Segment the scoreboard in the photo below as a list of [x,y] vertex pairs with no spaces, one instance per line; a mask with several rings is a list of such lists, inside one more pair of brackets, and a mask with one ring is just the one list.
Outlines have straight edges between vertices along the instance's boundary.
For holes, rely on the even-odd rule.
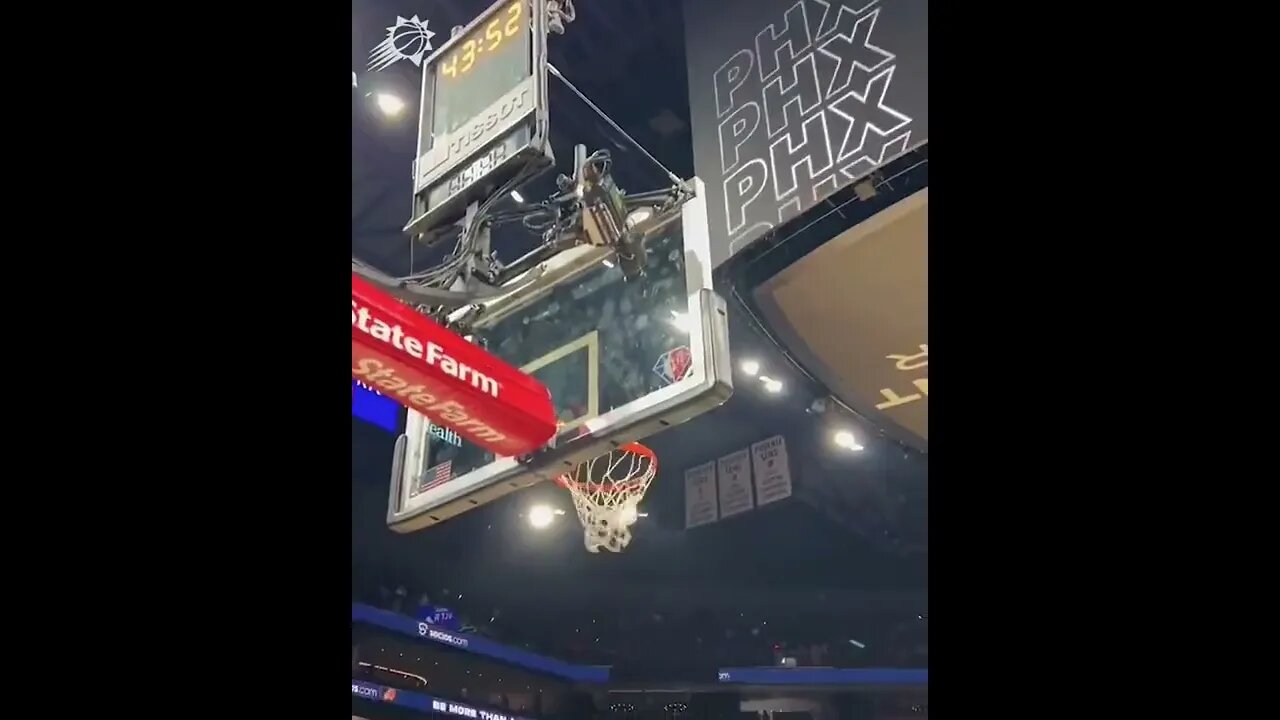
[[546,52],[547,37],[545,0],[502,0],[494,4],[432,54],[425,63],[414,175],[413,216],[404,230],[415,235],[462,217],[468,204],[485,199],[500,186],[536,166],[551,164],[547,127]]

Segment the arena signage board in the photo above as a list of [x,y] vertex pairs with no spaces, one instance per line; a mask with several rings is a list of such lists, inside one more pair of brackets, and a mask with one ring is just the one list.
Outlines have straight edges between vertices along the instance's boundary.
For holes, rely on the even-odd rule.
[[494,453],[511,457],[542,446],[556,431],[556,419],[549,391],[539,382],[402,303],[354,273],[352,277],[352,378],[364,383],[441,426],[446,427]]
[[400,635],[459,648],[466,652],[487,657],[535,672],[551,675],[575,682],[603,683],[609,681],[610,669],[604,666],[576,665],[553,658],[536,654],[520,648],[503,645],[495,641],[476,635],[467,636],[464,647],[432,635],[430,627],[424,628],[418,620],[384,610],[353,602],[351,622],[375,626]]
[[718,682],[723,683],[753,685],[811,686],[828,685],[851,686],[928,686],[928,668],[899,669],[895,668],[793,668],[749,667],[745,668],[723,668],[718,671]]
[[357,418],[393,433],[398,432],[400,425],[401,407],[393,400],[386,397],[359,381],[352,380],[352,415]]
[[685,15],[695,167],[708,189],[712,262],[716,267],[773,228],[912,149],[928,143],[928,0],[685,0]]
[[432,715],[433,717],[448,716],[467,718],[478,720],[528,720],[526,718],[503,711],[488,709],[453,700],[361,681],[352,680],[351,687],[353,696],[361,699],[404,707]]

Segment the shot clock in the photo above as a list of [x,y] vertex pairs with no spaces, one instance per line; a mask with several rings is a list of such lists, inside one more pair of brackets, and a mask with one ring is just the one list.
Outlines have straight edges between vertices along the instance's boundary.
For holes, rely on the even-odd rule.
[[433,118],[433,132],[437,135],[446,134],[456,130],[530,75],[530,45],[531,37],[525,0],[509,0],[480,25],[461,35],[435,66],[435,114]]
[[414,171],[414,210],[406,231],[415,236],[460,218],[468,204],[479,201],[531,164],[550,164],[550,151],[547,138],[545,42],[547,37],[545,0],[503,0],[495,4],[437,50],[425,63],[417,159]]
[[[478,27],[471,34],[458,41],[461,47],[455,49],[441,61],[439,68],[441,74],[450,78],[456,78],[469,72],[474,65],[474,61],[487,51],[491,55],[503,48],[521,47],[527,48],[528,36],[524,13],[525,7],[523,2],[516,0],[505,7],[483,27],[483,37]],[[514,39],[517,45],[509,44]]]

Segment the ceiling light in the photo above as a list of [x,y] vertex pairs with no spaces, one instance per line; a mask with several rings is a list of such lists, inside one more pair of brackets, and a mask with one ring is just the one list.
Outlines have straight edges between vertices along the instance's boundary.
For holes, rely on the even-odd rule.
[[742,371],[749,376],[756,376],[760,369],[760,365],[758,361],[754,360],[744,360],[740,366]]
[[833,441],[837,446],[853,452],[861,451],[865,449],[857,440],[853,433],[846,430],[841,430],[834,433],[833,437]]
[[550,507],[546,505],[537,505],[529,510],[529,521],[532,526],[537,529],[543,529],[549,526],[553,522],[555,515],[554,510]]
[[518,203],[524,203],[525,201],[522,195],[517,191],[512,191],[509,196]]
[[376,105],[383,114],[388,117],[397,117],[405,110],[405,104],[403,100],[396,96],[388,93],[377,93],[375,96]]
[[783,382],[770,378],[767,376],[760,376],[759,378],[767,391],[775,394],[780,393],[783,389]]

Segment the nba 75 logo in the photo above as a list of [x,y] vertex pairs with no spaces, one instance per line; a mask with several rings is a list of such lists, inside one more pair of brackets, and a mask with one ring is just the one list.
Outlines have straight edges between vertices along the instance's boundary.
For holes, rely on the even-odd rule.
[[684,379],[692,365],[692,355],[689,347],[681,346],[668,351],[659,357],[652,370],[668,384]]
[[428,51],[433,49],[431,39],[436,34],[427,28],[428,21],[420,19],[415,15],[408,19],[397,16],[395,25],[387,28],[387,37],[370,51],[368,69],[372,71],[380,71],[401,60],[407,59],[417,67],[421,66],[422,61]]

